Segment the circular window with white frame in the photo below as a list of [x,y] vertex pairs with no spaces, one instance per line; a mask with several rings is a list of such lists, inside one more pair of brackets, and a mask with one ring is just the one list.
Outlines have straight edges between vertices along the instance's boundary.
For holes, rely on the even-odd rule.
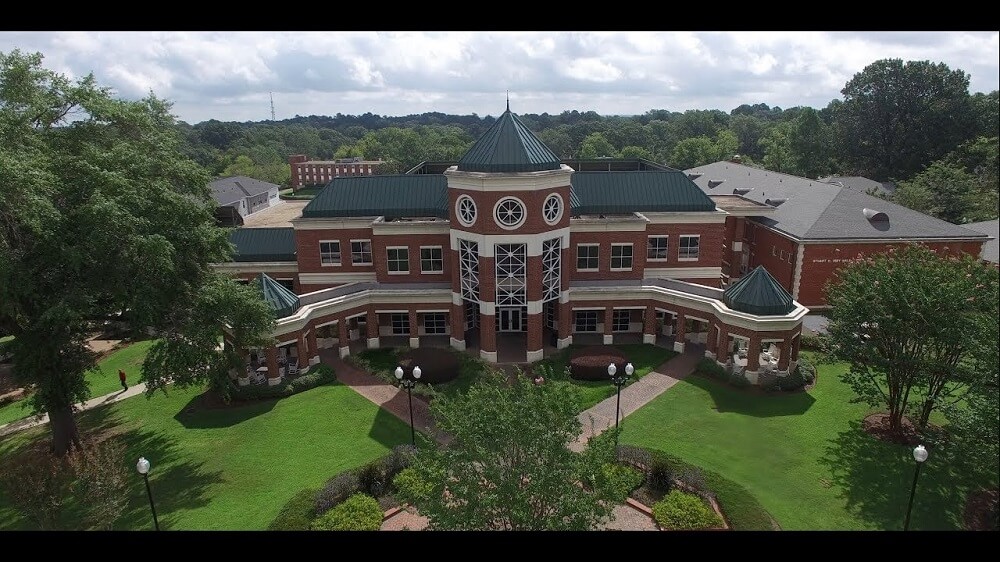
[[498,201],[494,208],[494,214],[497,224],[503,228],[509,230],[515,229],[523,224],[526,218],[526,210],[523,202],[514,197],[504,197]]
[[561,219],[563,212],[563,204],[561,196],[559,194],[553,193],[546,198],[543,204],[542,214],[545,221],[548,225],[554,225]]
[[473,199],[467,195],[462,195],[457,199],[456,206],[456,213],[459,223],[466,227],[470,227],[475,223],[477,216],[477,208]]

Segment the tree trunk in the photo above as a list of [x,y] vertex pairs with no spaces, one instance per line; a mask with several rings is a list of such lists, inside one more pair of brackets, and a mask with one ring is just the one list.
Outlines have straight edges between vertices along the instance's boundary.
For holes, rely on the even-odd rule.
[[920,431],[924,430],[929,420],[929,417],[934,408],[934,399],[929,399],[924,402],[918,419],[917,426]]
[[78,451],[82,449],[78,429],[72,409],[72,405],[55,409],[49,412],[49,419],[52,432],[52,453],[60,458],[74,449]]

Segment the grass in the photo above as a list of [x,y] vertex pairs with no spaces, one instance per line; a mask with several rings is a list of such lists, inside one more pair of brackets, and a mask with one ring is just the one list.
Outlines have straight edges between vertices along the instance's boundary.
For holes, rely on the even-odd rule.
[[[488,364],[467,354],[450,348],[441,348],[439,352],[455,354],[460,362],[459,376],[455,379],[446,383],[435,384],[431,389],[427,384],[419,383],[413,389],[414,394],[429,396],[440,394],[452,397],[460,393],[464,393],[480,376]],[[394,370],[399,363],[398,359],[399,355],[410,349],[403,347],[396,348],[380,348],[363,350],[357,354],[349,356],[347,360],[353,364],[377,376],[388,383],[393,384],[397,382],[393,374]]]
[[309,187],[307,188],[302,188],[297,191],[293,191],[292,189],[282,190],[278,193],[281,199],[290,200],[306,200],[313,199],[322,189],[322,187]]
[[[120,382],[117,374],[119,369],[124,369],[127,376],[127,384],[132,385],[138,382],[142,373],[141,365],[155,340],[147,340],[134,343],[116,351],[98,363],[96,368],[84,374],[89,386],[91,397],[99,397],[121,390]],[[26,399],[22,399],[0,406],[0,426],[32,415]]]
[[[873,410],[855,401],[853,390],[839,379],[848,366],[844,363],[818,364],[818,383],[811,391],[770,396],[747,392],[699,375],[688,377],[630,416],[622,431],[621,442],[663,451],[686,462],[720,474],[754,495],[784,530],[840,530],[901,529],[914,468],[910,446],[885,443],[868,436],[860,427],[862,418]],[[997,475],[985,474],[981,467],[973,467],[944,448],[939,448],[923,468],[912,514],[911,528],[925,530],[959,530],[966,492],[990,482],[995,487]]]
[[[616,388],[610,380],[604,381],[580,381],[572,379],[565,370],[572,352],[587,346],[571,345],[556,354],[537,363],[533,366],[533,370],[546,367],[551,368],[551,375],[554,380],[565,380],[578,388],[580,392],[580,412],[597,404],[616,393]],[[632,362],[635,369],[634,375],[629,379],[626,386],[646,375],[677,354],[676,352],[650,344],[621,344],[610,346],[622,352],[628,361]]]
[[[141,454],[151,461],[150,480],[161,528],[187,530],[265,530],[281,509],[298,491],[321,487],[329,476],[361,465],[387,453],[393,446],[409,442],[409,426],[340,383],[332,383],[279,400],[267,400],[232,408],[209,410],[194,407],[199,390],[171,390],[168,396],[157,394],[148,400],[137,398],[90,410],[77,417],[84,435],[108,431],[120,432],[127,445],[129,469]],[[152,523],[143,481],[137,476],[128,489],[129,505],[124,517],[115,525],[115,529],[149,529]],[[0,459],[32,440],[49,438],[47,425],[0,439]],[[0,530],[24,529],[32,527],[0,497]],[[67,528],[76,528],[71,520]]]

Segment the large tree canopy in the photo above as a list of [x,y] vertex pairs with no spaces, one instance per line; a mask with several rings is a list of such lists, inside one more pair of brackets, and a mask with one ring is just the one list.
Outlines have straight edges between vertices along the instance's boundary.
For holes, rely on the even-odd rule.
[[[124,313],[137,333],[149,331],[177,340],[189,329],[192,308],[201,301],[205,287],[219,285],[208,264],[226,260],[232,251],[224,230],[215,227],[207,187],[209,177],[203,168],[180,154],[178,133],[167,103],[151,94],[138,102],[116,99],[90,76],[74,81],[42,67],[42,55],[14,52],[0,54],[0,323],[12,332],[15,380],[32,390],[30,399],[35,411],[50,413],[54,452],[62,454],[79,442],[71,405],[90,396],[84,374],[94,363],[94,355],[84,343],[94,324],[113,313]],[[247,308],[258,319],[267,309],[245,299],[232,305]]]

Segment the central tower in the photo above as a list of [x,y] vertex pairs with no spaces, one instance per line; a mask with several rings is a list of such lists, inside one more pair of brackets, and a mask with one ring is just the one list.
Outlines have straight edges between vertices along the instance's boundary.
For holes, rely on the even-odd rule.
[[448,187],[451,257],[459,267],[452,268],[452,346],[465,349],[465,332],[478,328],[480,355],[486,361],[497,362],[497,332],[525,338],[526,362],[536,361],[543,357],[543,331],[555,330],[564,309],[568,321],[568,278],[563,272],[563,265],[569,258],[571,177],[574,170],[561,162],[510,110],[508,105],[507,109],[455,165],[445,171]]

